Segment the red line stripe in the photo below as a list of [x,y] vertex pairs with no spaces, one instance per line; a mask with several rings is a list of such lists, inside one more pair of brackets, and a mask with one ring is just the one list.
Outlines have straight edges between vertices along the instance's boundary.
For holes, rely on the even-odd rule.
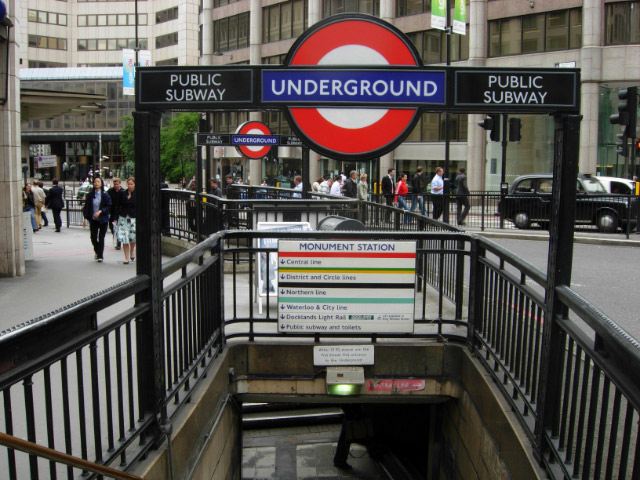
[[416,253],[375,253],[353,252],[279,252],[279,257],[346,257],[369,258],[375,257],[380,258],[416,258]]

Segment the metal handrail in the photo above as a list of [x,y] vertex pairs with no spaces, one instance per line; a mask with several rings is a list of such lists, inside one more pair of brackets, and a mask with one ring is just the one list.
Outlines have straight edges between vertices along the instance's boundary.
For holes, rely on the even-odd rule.
[[92,462],[52,449],[0,432],[0,445],[17,450],[76,468],[91,472],[95,474],[104,475],[119,480],[143,480],[141,477]]

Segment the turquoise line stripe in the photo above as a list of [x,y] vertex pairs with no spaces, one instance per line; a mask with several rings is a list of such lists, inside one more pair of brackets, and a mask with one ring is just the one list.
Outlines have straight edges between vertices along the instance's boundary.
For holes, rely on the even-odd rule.
[[343,298],[321,297],[306,298],[294,297],[279,297],[279,302],[282,303],[346,303],[357,304],[367,304],[371,303],[378,304],[405,304],[414,303],[414,298]]

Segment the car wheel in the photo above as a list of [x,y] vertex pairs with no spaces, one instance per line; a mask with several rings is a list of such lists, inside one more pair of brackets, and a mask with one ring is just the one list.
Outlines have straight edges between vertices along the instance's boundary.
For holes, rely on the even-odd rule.
[[514,223],[517,228],[522,229],[528,229],[530,226],[530,219],[529,215],[525,212],[519,212],[514,215]]
[[618,224],[617,216],[613,213],[609,212],[604,212],[597,215],[596,226],[600,232],[607,233],[615,232],[617,228]]

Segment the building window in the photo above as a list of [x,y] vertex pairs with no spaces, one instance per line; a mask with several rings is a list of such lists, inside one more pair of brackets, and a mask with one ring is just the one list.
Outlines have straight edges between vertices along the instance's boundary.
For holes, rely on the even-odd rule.
[[168,65],[173,66],[179,65],[178,58],[171,58],[169,59],[156,61],[156,66],[164,66]]
[[[110,14],[108,15],[78,15],[77,18],[78,27],[109,26],[136,26],[135,18],[135,14]],[[138,25],[147,25],[148,21],[147,14],[138,14]]]
[[48,37],[44,36],[34,35],[28,35],[28,47],[38,48],[58,50],[67,50],[67,39],[63,38]]
[[290,0],[290,1],[263,8],[263,43],[268,43],[299,36],[307,28],[307,3],[303,0]]
[[640,2],[629,2],[609,3],[605,4],[606,31],[605,42],[606,45],[628,44],[635,44],[640,43]]
[[375,16],[379,16],[380,8],[380,0],[323,0],[323,18],[340,13],[366,13]]
[[178,19],[178,7],[174,7],[164,10],[160,11],[156,13],[156,24],[160,24],[169,21],[173,20]]
[[241,14],[219,20],[214,22],[214,52],[220,52],[248,47],[249,25],[249,12]]
[[239,1],[240,0],[214,0],[214,8],[220,7],[226,5]]
[[67,15],[59,13],[34,10],[29,9],[28,12],[28,21],[34,23],[40,23],[56,25],[65,26],[67,25]]
[[517,17],[494,20],[489,22],[489,29],[488,55],[492,57],[569,49],[581,48],[582,26],[581,16],[583,9],[577,8],[569,10],[563,10]]
[[427,13],[431,11],[431,0],[397,0],[396,5],[396,16],[400,17],[412,15],[416,14]]
[[[121,38],[117,39],[78,39],[77,44],[77,51],[120,50],[125,48],[136,49],[136,43],[135,38]],[[146,50],[148,47],[148,39],[139,39],[138,41],[140,49]]]
[[234,133],[239,125],[249,120],[249,114],[245,111],[225,111],[223,112],[213,112],[212,118],[213,122],[213,131],[220,133]]
[[67,63],[50,62],[35,60],[29,60],[28,64],[28,68],[62,68],[67,67]]
[[[427,64],[446,63],[446,32],[436,29],[409,33],[408,36],[418,51],[424,63]],[[452,35],[450,40],[451,50],[451,61],[467,60],[469,57],[469,35]]]
[[[424,113],[416,126],[406,140],[408,142],[441,142],[445,140],[445,121],[446,115],[443,113]],[[449,133],[450,141],[467,141],[468,114],[450,114]]]
[[286,58],[286,54],[280,54],[282,55],[278,55],[267,57],[263,57],[262,60],[262,64],[267,65],[280,65],[284,64],[284,59]]
[[157,49],[167,47],[178,44],[178,32],[174,32],[156,37],[155,45]]

